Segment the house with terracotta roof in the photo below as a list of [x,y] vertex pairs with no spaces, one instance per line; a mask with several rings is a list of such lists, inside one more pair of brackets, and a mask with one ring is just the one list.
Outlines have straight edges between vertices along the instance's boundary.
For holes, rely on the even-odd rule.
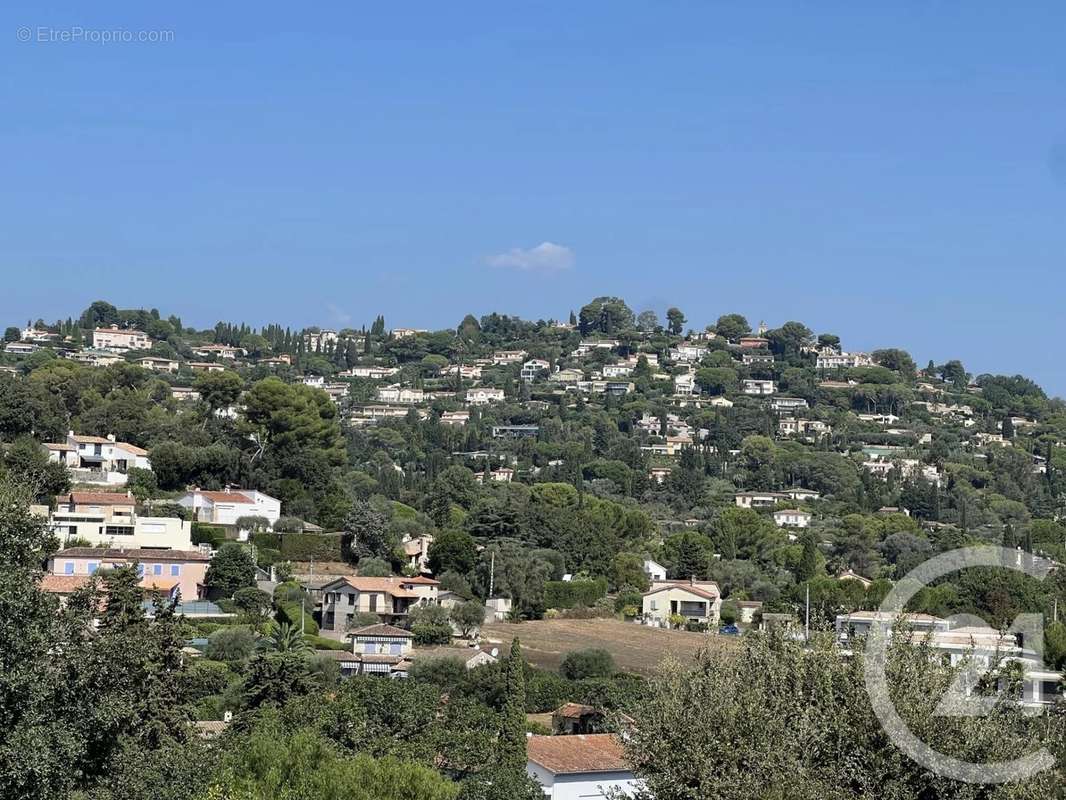
[[671,617],[680,616],[687,622],[717,627],[722,603],[720,588],[714,581],[680,580],[655,582],[642,597],[642,617],[644,624],[659,627],[671,627]]
[[213,524],[235,526],[241,517],[257,516],[266,518],[271,526],[281,517],[281,504],[279,500],[257,490],[226,487],[224,490],[214,491],[191,489],[176,502],[192,511],[194,520]]
[[436,604],[440,582],[424,577],[376,577],[342,576],[321,586],[321,629],[338,633],[346,633],[356,613],[375,613],[384,622],[393,621],[405,618],[412,606]]
[[401,545],[410,567],[419,572],[429,572],[428,561],[428,551],[434,540],[434,536],[427,534],[415,537],[408,534],[403,537]]
[[173,517],[157,517],[141,516],[136,513],[136,500],[127,492],[74,492],[56,497],[56,508],[49,516],[49,527],[61,541],[80,540],[95,546],[121,546],[127,548],[176,549],[192,549],[190,522]]
[[545,797],[554,800],[575,800],[579,798],[605,798],[619,793],[623,796],[635,796],[640,785],[626,760],[621,740],[613,734],[591,734],[570,736],[527,736],[527,774],[541,784]]
[[57,552],[49,558],[45,580],[49,587],[55,586],[57,592],[66,585],[76,588],[101,571],[137,564],[142,588],[158,590],[169,598],[179,591],[183,602],[189,602],[203,597],[206,573],[210,560],[208,555],[197,550],[160,550],[144,548],[72,547]]

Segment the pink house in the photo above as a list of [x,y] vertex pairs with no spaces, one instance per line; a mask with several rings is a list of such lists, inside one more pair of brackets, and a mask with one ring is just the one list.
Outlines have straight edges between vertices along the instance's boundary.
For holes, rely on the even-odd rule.
[[204,594],[204,583],[210,557],[198,551],[174,550],[100,548],[88,547],[74,547],[59,551],[49,558],[47,573],[53,576],[88,577],[99,571],[137,563],[142,577],[141,585],[146,588],[155,588],[169,597],[174,590],[180,591],[181,601],[186,602],[201,599]]

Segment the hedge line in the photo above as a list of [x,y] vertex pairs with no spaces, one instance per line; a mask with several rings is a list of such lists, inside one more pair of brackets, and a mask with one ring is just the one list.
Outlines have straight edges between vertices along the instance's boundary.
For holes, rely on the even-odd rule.
[[561,581],[550,581],[545,583],[544,594],[544,604],[546,608],[567,609],[577,606],[593,606],[597,600],[607,595],[608,583],[606,577],[600,577],[593,580],[583,580],[567,582]]
[[342,534],[294,533],[276,534],[278,533],[253,533],[251,539],[257,548],[280,552],[281,560],[308,561],[342,561]]

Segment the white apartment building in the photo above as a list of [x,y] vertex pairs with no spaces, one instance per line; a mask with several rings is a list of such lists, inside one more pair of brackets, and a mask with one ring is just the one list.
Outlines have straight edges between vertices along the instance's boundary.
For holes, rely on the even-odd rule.
[[486,405],[493,402],[502,402],[504,399],[504,390],[502,389],[487,387],[478,387],[467,391],[465,397],[467,405],[475,406]]
[[141,331],[130,329],[120,329],[114,325],[108,328],[99,328],[94,330],[92,334],[92,348],[114,352],[123,352],[131,350],[142,350],[151,348],[152,342],[148,335]]
[[771,380],[745,379],[742,383],[742,390],[745,395],[756,396],[767,396],[775,394],[775,383]]
[[398,384],[392,385],[378,388],[376,395],[376,399],[381,402],[396,404],[414,404],[423,402],[425,398],[423,389],[403,387]]

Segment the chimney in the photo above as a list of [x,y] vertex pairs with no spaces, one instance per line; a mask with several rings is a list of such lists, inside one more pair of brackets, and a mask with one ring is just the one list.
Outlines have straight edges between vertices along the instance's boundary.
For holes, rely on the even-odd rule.
[[116,442],[116,438],[115,434],[111,433],[113,434],[108,434],[106,438],[110,442]]

